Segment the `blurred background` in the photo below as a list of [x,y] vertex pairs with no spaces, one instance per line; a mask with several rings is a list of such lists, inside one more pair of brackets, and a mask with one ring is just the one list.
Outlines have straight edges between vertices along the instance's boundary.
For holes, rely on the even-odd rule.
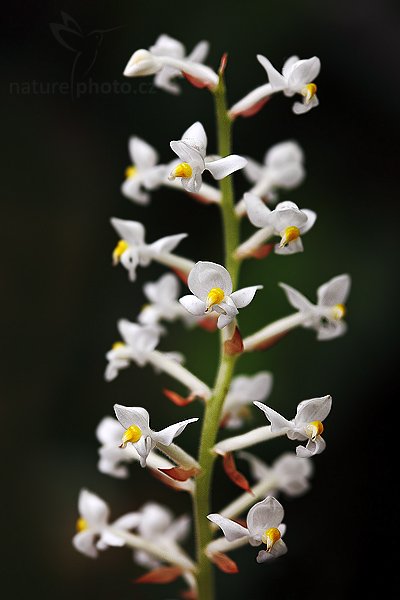
[[[227,83],[231,105],[267,78],[255,57],[258,52],[268,56],[278,69],[291,54],[320,57],[323,67],[317,81],[320,107],[299,118],[291,113],[291,100],[278,95],[256,116],[235,122],[234,151],[260,160],[271,144],[295,138],[305,151],[307,178],[300,188],[279,197],[318,211],[318,224],[305,240],[305,253],[287,258],[272,255],[264,261],[248,261],[242,271],[241,284],[263,283],[264,290],[240,317],[243,334],[292,311],[276,282],[284,281],[314,300],[317,287],[339,273],[350,272],[354,284],[348,306],[349,335],[328,343],[317,343],[313,332],[301,328],[267,351],[242,358],[237,372],[250,374],[266,368],[275,375],[270,404],[290,418],[300,400],[331,393],[335,406],[326,424],[327,451],[316,458],[312,489],[297,500],[280,497],[286,509],[288,555],[272,564],[257,565],[250,549],[234,552],[242,573],[234,576],[218,574],[219,597],[292,600],[317,593],[330,600],[351,598],[365,580],[372,592],[386,576],[392,555],[389,546],[394,524],[392,484],[396,467],[390,445],[397,428],[397,323],[398,167],[399,113],[398,103],[399,7],[395,0],[365,1],[269,0],[240,4],[205,1],[195,4],[142,1],[63,2],[14,2],[3,16],[0,57],[2,74],[3,220],[3,361],[3,506],[6,576],[2,583],[16,599],[33,593],[41,598],[113,600],[174,598],[182,585],[136,587],[131,581],[143,572],[132,563],[130,551],[111,549],[94,561],[79,554],[72,547],[80,488],[86,487],[109,502],[114,519],[153,498],[172,507],[178,515],[190,511],[189,498],[166,488],[134,464],[128,480],[118,480],[98,473],[95,428],[103,416],[112,414],[113,403],[148,407],[154,429],[202,413],[200,404],[178,409],[162,396],[162,386],[176,388],[166,376],[132,366],[111,383],[104,382],[105,354],[117,337],[116,321],[123,316],[133,320],[145,301],[141,286],[166,272],[159,264],[138,271],[137,284],[130,284],[123,268],[111,268],[111,254],[117,239],[108,221],[112,215],[144,222],[148,241],[184,230],[190,234],[178,251],[196,260],[222,260],[219,211],[192,201],[187,195],[165,189],[153,192],[150,208],[137,207],[118,191],[130,161],[127,148],[129,135],[138,135],[159,149],[162,163],[173,158],[168,144],[196,120],[202,120],[209,137],[209,152],[216,151],[212,97],[182,81],[182,94],[176,98],[152,86],[152,78],[128,80],[121,73],[134,50],[151,46],[161,32],[183,41],[189,51],[202,38],[212,43],[208,63],[216,69],[223,52],[229,51]],[[217,365],[217,337],[173,323],[160,348],[184,352],[188,368],[211,384]],[[94,62],[81,94],[67,90],[75,53],[55,39],[49,24],[61,22],[61,10],[75,19],[84,32],[103,31],[91,49]],[[213,510],[217,511],[238,493],[217,464]],[[266,462],[294,446],[285,440],[254,448]],[[192,426],[179,438],[183,446],[194,453],[200,427]],[[235,175],[238,196],[249,188],[242,174]],[[263,416],[254,411],[252,425],[263,425]],[[243,234],[253,231],[246,223]]]

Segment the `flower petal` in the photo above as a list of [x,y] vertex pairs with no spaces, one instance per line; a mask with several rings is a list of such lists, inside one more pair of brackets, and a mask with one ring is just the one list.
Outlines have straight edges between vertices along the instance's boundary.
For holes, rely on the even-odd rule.
[[277,232],[279,233],[289,226],[295,226],[300,228],[306,224],[308,216],[302,212],[295,203],[288,201],[284,202],[280,202],[273,211],[269,214],[268,224],[272,225]]
[[231,323],[235,317],[235,315],[224,314],[220,314],[219,319],[218,317],[217,325],[218,329],[222,329]]
[[124,180],[121,186],[121,192],[124,196],[137,203],[141,205],[147,205],[150,200],[150,195],[141,189],[142,183],[140,175],[135,175]]
[[271,211],[264,203],[259,197],[251,193],[244,193],[244,199],[248,216],[251,223],[257,227],[262,228],[269,225],[269,218]]
[[101,498],[85,489],[80,492],[78,503],[79,512],[81,516],[88,524],[89,528],[93,528],[105,526],[107,524],[109,516],[109,509],[106,503]]
[[304,296],[294,288],[284,283],[277,284],[283,289],[285,293],[290,304],[295,308],[301,312],[306,312],[313,311],[315,308],[313,304]]
[[120,439],[123,434],[123,429],[119,422],[115,418],[107,416],[101,420],[96,429],[96,436],[100,443],[104,445],[106,444],[113,445],[118,444]]
[[186,233],[180,233],[182,234],[177,234],[169,236],[166,236],[154,242],[148,246],[149,251],[156,254],[168,253],[175,249],[178,244],[189,235]]
[[306,447],[300,445],[296,447],[296,455],[300,458],[309,458],[324,451],[326,447],[326,443],[321,436],[317,436],[316,441],[308,440]]
[[300,228],[301,234],[302,236],[306,233],[313,227],[315,223],[317,218],[317,214],[313,210],[307,209],[302,209],[302,212],[306,214],[307,218],[307,222]]
[[351,277],[347,274],[343,274],[333,278],[329,281],[318,288],[317,292],[318,302],[318,306],[324,306],[331,307],[337,304],[344,304],[348,297],[351,285]]
[[110,221],[113,227],[122,239],[126,241],[130,245],[139,246],[144,244],[145,235],[145,231],[144,227],[141,223],[134,221],[124,220],[112,217]]
[[177,141],[171,141],[170,144],[171,149],[176,153],[179,158],[182,162],[186,162],[190,164],[192,168],[197,168],[203,171],[205,167],[204,160],[200,150],[190,145],[181,139]]
[[249,533],[247,529],[235,522],[218,514],[210,514],[206,516],[209,520],[219,526],[222,530],[227,541],[234,541],[244,537],[248,537]]
[[328,341],[335,338],[339,337],[345,334],[347,330],[347,324],[343,320],[339,321],[335,320],[331,320],[322,323],[318,328],[318,332],[317,339],[320,341]]
[[252,159],[247,156],[247,163],[244,167],[244,173],[247,178],[250,182],[254,184],[258,182],[261,178],[264,172],[264,166]]
[[93,531],[85,530],[78,533],[74,536],[72,541],[74,546],[77,550],[83,554],[92,558],[97,558],[98,554],[94,541],[96,535]]
[[253,404],[263,411],[271,424],[271,432],[280,430],[285,429],[293,429],[292,423],[271,408],[260,402],[255,401]]
[[295,426],[301,426],[301,424],[308,423],[315,421],[322,421],[327,417],[331,410],[332,404],[332,397],[329,395],[326,396],[303,401],[299,403],[294,421]]
[[255,295],[257,290],[263,289],[263,285],[259,285],[255,286],[251,286],[238,290],[230,295],[231,298],[235,304],[238,309],[243,308],[249,305],[253,299]]
[[231,174],[236,171],[241,169],[245,167],[248,161],[245,158],[238,155],[229,155],[229,156],[215,160],[211,161],[206,161],[205,165],[205,169],[209,171],[216,180],[220,180]]
[[259,552],[256,559],[258,563],[262,563],[267,561],[270,559],[277,558],[287,553],[287,547],[285,543],[282,539],[279,539],[273,546],[269,552],[262,550]]
[[294,90],[299,91],[298,89],[312,82],[319,74],[321,66],[320,59],[315,56],[314,57],[297,61],[292,67],[288,80],[288,87]]
[[198,418],[192,418],[174,424],[157,432],[153,432],[152,436],[155,441],[164,445],[168,446],[172,443],[173,439],[181,434],[189,423],[192,423],[198,421]]
[[297,55],[293,55],[286,60],[283,66],[282,71],[283,76],[287,79],[289,76],[291,72],[294,65],[300,60],[298,56]]
[[255,504],[250,510],[247,516],[247,526],[251,536],[257,536],[263,533],[266,529],[273,528],[277,528],[283,520],[284,512],[282,505],[272,496],[269,496],[262,501]]
[[180,304],[182,304],[187,311],[196,316],[200,316],[205,314],[206,306],[205,302],[199,300],[196,296],[192,295],[187,295],[179,299]]
[[134,136],[129,139],[129,152],[132,159],[133,163],[138,169],[139,171],[148,169],[155,166],[158,161],[158,154],[154,148],[142,139],[136,136]]
[[127,429],[133,425],[135,425],[141,429],[144,437],[149,430],[149,414],[147,410],[141,407],[126,407],[122,405],[114,404],[114,409],[116,416],[118,420],[125,429]]
[[273,66],[271,62],[262,54],[257,55],[257,59],[266,71],[268,76],[269,82],[272,86],[274,92],[276,91],[283,90],[286,86],[286,82],[285,77],[278,72]]
[[185,131],[181,140],[200,153],[203,159],[206,155],[207,141],[207,136],[203,126],[199,121],[197,121]]
[[221,288],[226,296],[230,296],[232,292],[232,281],[228,271],[222,265],[207,261],[198,261],[191,271],[188,278],[188,286],[191,292],[201,300],[205,301],[210,290],[214,288]]
[[303,252],[304,248],[301,238],[300,237],[295,240],[290,242],[285,246],[282,247],[278,244],[275,245],[274,250],[275,254],[282,255],[289,255],[301,252]]

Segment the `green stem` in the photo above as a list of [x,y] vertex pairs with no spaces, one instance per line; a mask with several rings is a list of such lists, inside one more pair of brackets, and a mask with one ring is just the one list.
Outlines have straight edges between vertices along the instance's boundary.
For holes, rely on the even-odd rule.
[[[224,401],[230,386],[237,357],[224,354],[224,340],[221,334],[221,345],[220,362],[212,397],[207,401],[203,422],[198,461],[202,470],[196,481],[196,490],[194,496],[194,514],[196,529],[198,569],[197,574],[198,596],[199,600],[215,600],[213,566],[205,554],[205,549],[212,540],[213,535],[207,515],[211,513],[210,498],[214,463],[216,457],[212,450],[216,442]],[[239,221],[234,211],[234,198],[232,177],[227,177],[220,182],[221,198],[221,210],[224,234],[225,260],[225,265],[231,276],[234,290],[236,288],[240,264],[234,256],[234,251],[239,244]],[[219,84],[214,92],[215,99],[218,140],[218,152],[221,157],[231,154],[231,121],[228,117],[224,80],[221,74]]]

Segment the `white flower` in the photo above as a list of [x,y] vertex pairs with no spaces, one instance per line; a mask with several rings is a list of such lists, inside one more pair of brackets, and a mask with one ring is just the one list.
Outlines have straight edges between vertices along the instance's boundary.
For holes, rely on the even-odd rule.
[[247,164],[244,168],[244,173],[249,180],[255,186],[249,191],[253,194],[262,198],[266,196],[270,199],[276,189],[280,188],[285,189],[291,189],[299,185],[303,180],[305,176],[304,163],[304,154],[298,143],[291,141],[285,141],[273,146],[266,152],[263,165],[247,157]]
[[139,204],[145,205],[149,203],[150,199],[150,195],[142,190],[143,186],[146,190],[153,190],[160,186],[166,180],[168,171],[168,165],[158,165],[158,154],[153,147],[139,137],[135,136],[130,138],[129,143],[129,153],[133,164],[126,169],[126,178],[121,187],[121,191],[123,195]]
[[315,56],[309,59],[300,60],[297,56],[290,57],[285,63],[282,70],[282,74],[275,69],[267,58],[261,55],[257,55],[257,58],[266,71],[270,82],[252,91],[230,109],[229,113],[233,118],[239,115],[246,116],[250,116],[256,113],[265,103],[272,94],[282,92],[289,97],[299,93],[303,98],[302,102],[294,102],[292,111],[296,114],[302,114],[309,111],[312,108],[318,106],[319,102],[316,95],[317,89],[314,79],[318,76],[320,69],[320,62],[319,58]]
[[286,419],[278,413],[266,405],[259,402],[253,403],[264,412],[271,425],[271,432],[284,432],[290,440],[308,440],[306,446],[297,445],[296,452],[297,456],[305,458],[321,453],[327,445],[321,436],[324,430],[322,422],[328,415],[331,409],[332,403],[332,399],[330,395],[322,397],[306,400],[299,403],[295,418],[290,421]]
[[151,430],[149,424],[149,414],[146,409],[139,407],[127,407],[116,404],[114,408],[117,419],[126,430],[122,438],[122,445],[123,449],[129,443],[133,444],[140,457],[140,463],[142,467],[146,467],[146,460],[150,452],[159,443],[165,446],[170,446],[174,438],[181,434],[188,424],[197,421],[199,418],[194,418],[185,420],[172,425],[158,432]]
[[229,429],[235,429],[241,427],[249,411],[248,406],[252,404],[255,400],[262,401],[268,397],[271,391],[273,378],[271,374],[267,372],[261,372],[253,376],[238,376],[234,377],[225,400],[222,415],[222,421],[225,427]]
[[[137,514],[137,525],[136,529],[138,533],[143,539],[148,540],[161,547],[167,552],[173,553],[176,552],[176,544],[184,540],[188,535],[190,528],[190,520],[188,516],[184,515],[176,519],[168,508],[154,502],[150,502],[145,504]],[[163,564],[150,554],[142,550],[135,550],[133,556],[136,563],[148,569],[154,569]]]
[[[76,527],[78,532],[73,539],[73,546],[80,552],[92,558],[96,558],[98,554],[97,550],[103,550],[110,546],[123,546],[125,541],[108,531],[109,524],[108,524],[110,512],[108,506],[101,498],[85,489],[80,491],[78,506],[80,516],[77,521]],[[132,513],[128,513],[110,525],[123,530],[129,530],[136,523]]]
[[98,468],[101,473],[107,474],[121,479],[128,477],[128,469],[124,463],[129,463],[135,460],[135,456],[125,452],[124,450],[118,447],[122,436],[124,432],[123,428],[117,420],[106,415],[100,422],[96,429],[96,436],[100,443]]
[[306,458],[300,461],[294,453],[285,453],[275,460],[271,467],[265,464],[262,460],[250,453],[246,452],[241,452],[237,455],[249,462],[251,475],[258,482],[267,481],[276,492],[271,492],[271,495],[276,495],[277,491],[281,491],[290,496],[297,496],[302,494],[309,489],[309,479],[313,471],[313,466],[312,461]]
[[291,254],[303,251],[303,247],[301,236],[311,229],[315,222],[316,218],[316,213],[308,209],[299,209],[295,203],[288,201],[282,202],[277,205],[275,209],[271,211],[260,198],[247,192],[244,197],[249,219],[254,226],[261,228],[271,228],[271,233],[281,237],[280,243],[275,246],[275,253],[280,254]]
[[204,128],[200,122],[196,122],[183,133],[182,140],[170,142],[171,149],[174,151],[182,162],[173,169],[170,176],[172,180],[179,177],[185,190],[194,193],[198,193],[202,185],[202,174],[206,169],[211,173],[214,178],[218,180],[222,179],[245,166],[247,162],[243,157],[236,155],[232,155],[222,158],[211,158],[206,156],[207,138]]
[[124,75],[128,77],[152,75],[156,74],[154,85],[176,95],[181,90],[173,80],[178,76],[184,75],[192,84],[198,87],[205,87],[214,88],[218,83],[218,75],[210,68],[201,64],[208,52],[208,42],[203,41],[196,45],[191,54],[187,56],[184,46],[178,41],[164,34],[159,37],[154,45],[148,50],[141,49],[134,52],[129,61],[124,71]]
[[287,284],[281,283],[279,284],[285,292],[289,302],[295,308],[307,317],[303,325],[305,327],[317,330],[317,340],[329,340],[342,335],[346,332],[347,326],[343,319],[346,313],[345,303],[349,295],[351,283],[350,275],[344,274],[335,277],[318,288],[317,293],[317,305],[314,305],[299,292]]
[[252,301],[257,290],[263,287],[259,285],[244,288],[232,293],[232,280],[227,270],[222,266],[212,262],[204,261],[198,261],[191,271],[188,278],[188,286],[193,295],[188,295],[183,297],[179,300],[184,307],[192,314],[198,316],[203,315],[211,311],[215,311],[220,315],[218,319],[218,328],[222,328],[231,323],[238,313],[238,309],[245,307]]
[[180,289],[180,284],[178,278],[170,272],[160,277],[158,281],[146,283],[143,289],[145,295],[150,303],[144,306],[138,317],[138,321],[143,325],[157,326],[161,320],[172,321],[181,318],[188,324],[195,323],[194,317],[190,316],[178,301]]
[[164,255],[170,253],[179,243],[183,239],[188,236],[186,233],[163,237],[149,245],[145,243],[145,230],[142,224],[138,222],[112,218],[111,223],[114,228],[121,238],[113,252],[113,262],[115,266],[120,262],[128,272],[130,281],[135,281],[137,265],[147,266],[154,260],[162,259]]
[[108,363],[105,374],[105,380],[110,381],[116,378],[120,370],[128,367],[131,361],[142,367],[147,364],[150,353],[155,349],[159,342],[160,336],[160,331],[158,327],[154,327],[133,323],[125,319],[120,319],[117,324],[119,332],[124,342],[116,342],[106,356]]
[[287,549],[286,545],[281,538],[285,531],[286,527],[282,523],[284,512],[282,505],[272,496],[269,496],[262,501],[255,504],[249,511],[247,517],[247,528],[233,521],[218,514],[211,514],[206,517],[221,528],[227,541],[234,542],[240,539],[247,538],[250,545],[255,546],[266,545],[266,550],[262,550],[258,553],[257,562],[261,563],[271,558],[276,558],[286,553]]

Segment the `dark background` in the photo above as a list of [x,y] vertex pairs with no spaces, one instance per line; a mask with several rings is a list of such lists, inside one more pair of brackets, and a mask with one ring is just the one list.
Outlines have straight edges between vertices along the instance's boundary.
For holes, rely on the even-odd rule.
[[[367,581],[369,597],[392,576],[390,540],[394,539],[396,458],[390,444],[397,434],[397,385],[390,386],[398,347],[397,325],[398,165],[399,116],[398,103],[399,10],[396,0],[319,2],[314,0],[234,3],[104,2],[64,2],[16,2],[4,14],[1,40],[3,185],[3,360],[3,501],[5,570],[1,588],[14,598],[24,598],[147,599],[177,596],[177,588],[135,587],[131,581],[142,572],[132,563],[129,551],[111,549],[92,562],[72,548],[79,490],[86,486],[110,503],[113,517],[135,509],[150,498],[174,507],[178,514],[190,510],[188,498],[164,488],[136,466],[130,479],[122,482],[98,473],[95,428],[102,416],[112,413],[112,403],[147,406],[152,414],[154,429],[201,412],[200,405],[178,410],[161,396],[161,385],[172,385],[166,376],[154,377],[151,369],[130,368],[111,384],[103,382],[104,354],[117,337],[116,320],[122,316],[133,319],[144,302],[141,285],[166,271],[156,264],[140,272],[137,284],[130,284],[123,269],[111,269],[110,254],[117,240],[108,222],[111,215],[144,221],[149,241],[184,230],[191,234],[178,250],[194,259],[222,260],[219,212],[191,201],[186,195],[166,190],[155,191],[149,209],[132,204],[118,192],[128,160],[127,139],[136,133],[158,148],[163,162],[171,159],[168,141],[177,138],[195,119],[203,121],[210,139],[209,151],[215,151],[212,97],[182,82],[183,93],[177,98],[151,87],[151,79],[124,80],[122,71],[134,49],[150,46],[162,31],[182,40],[189,50],[202,38],[212,42],[208,63],[216,69],[222,52],[229,51],[227,82],[231,104],[266,79],[255,53],[265,53],[278,68],[289,55],[320,56],[323,69],[317,81],[321,107],[300,118],[291,113],[291,100],[276,96],[256,117],[236,121],[234,151],[260,159],[270,145],[286,139],[297,139],[306,152],[307,179],[299,189],[282,197],[318,211],[317,227],[305,238],[305,254],[245,263],[240,284],[264,283],[265,289],[240,319],[245,334],[291,311],[276,283],[284,280],[314,299],[317,286],[338,274],[349,271],[354,282],[348,309],[349,335],[329,343],[316,343],[313,332],[297,330],[267,353],[244,357],[238,372],[250,373],[269,368],[276,378],[270,403],[290,418],[299,400],[332,393],[335,405],[326,425],[327,451],[314,459],[316,470],[311,491],[301,499],[282,499],[286,512],[288,555],[272,564],[258,566],[250,548],[234,554],[242,572],[237,576],[218,575],[219,597],[292,600],[317,594],[328,600],[350,598]],[[62,92],[69,80],[74,55],[54,39],[48,24],[61,21],[61,9],[76,19],[84,31],[122,27],[105,35],[81,98]],[[185,352],[188,367],[211,384],[216,365],[217,339],[202,331],[188,333],[179,325],[173,325],[161,348]],[[237,493],[218,466],[214,510],[218,509]],[[268,461],[291,445],[287,440],[256,448],[257,453]],[[199,426],[184,433],[181,444],[194,452]],[[128,94],[109,90],[113,81],[129,83]],[[234,177],[239,194],[247,189],[243,176]],[[262,415],[256,414],[253,424],[263,424]],[[89,88],[89,79],[104,88]]]

